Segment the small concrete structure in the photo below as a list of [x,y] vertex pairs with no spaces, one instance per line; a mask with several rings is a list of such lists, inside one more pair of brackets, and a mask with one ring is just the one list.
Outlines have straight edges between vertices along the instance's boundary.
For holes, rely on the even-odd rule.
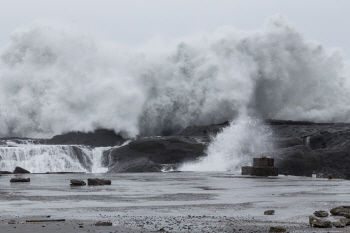
[[253,166],[243,166],[242,169],[242,175],[261,176],[278,176],[278,168],[274,167],[274,160],[273,158],[269,158],[263,157],[265,158],[254,158],[253,161]]

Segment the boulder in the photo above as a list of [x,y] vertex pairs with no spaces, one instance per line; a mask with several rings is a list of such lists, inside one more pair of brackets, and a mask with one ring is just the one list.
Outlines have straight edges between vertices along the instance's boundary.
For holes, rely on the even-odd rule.
[[286,228],[281,226],[272,226],[271,228],[270,226],[269,233],[282,232],[286,232]]
[[11,181],[9,182],[30,182],[30,178],[13,178],[9,180]]
[[31,173],[29,171],[21,167],[19,167],[17,166],[13,172],[14,174],[18,174]]
[[88,185],[111,185],[111,180],[108,180],[95,178],[93,179],[88,179]]
[[309,222],[311,226],[311,227],[322,228],[332,228],[332,222],[328,220],[324,220],[316,217],[317,216],[311,215],[309,217]]
[[344,216],[346,214],[350,214],[350,206],[338,206],[340,207],[336,207],[330,210],[331,214],[337,216]]
[[81,180],[80,180],[73,179],[69,181],[71,182],[70,186],[83,186],[87,184],[83,181]]
[[338,220],[340,221],[332,222],[332,223],[334,227],[339,228],[344,228],[346,226],[346,222],[342,221]]
[[321,211],[323,210],[319,211],[315,211],[313,214],[317,217],[327,217],[329,215],[327,211]]
[[264,211],[264,215],[274,215],[275,214],[275,210],[266,210],[268,211]]
[[343,218],[339,220],[341,222],[346,225],[350,225],[350,219],[346,218]]
[[95,226],[112,226],[112,222],[106,221],[107,222],[100,221],[96,223],[95,222]]

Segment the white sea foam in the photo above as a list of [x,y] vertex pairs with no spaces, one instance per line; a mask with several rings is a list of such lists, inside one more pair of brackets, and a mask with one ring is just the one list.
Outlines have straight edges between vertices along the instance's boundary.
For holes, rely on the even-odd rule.
[[327,51],[318,43],[307,40],[294,26],[280,16],[270,18],[261,29],[249,32],[243,32],[230,27],[223,27],[212,33],[205,33],[180,40],[173,45],[158,47],[153,44],[137,51],[124,48],[115,44],[97,39],[72,26],[38,22],[14,32],[8,45],[0,50],[0,136],[13,136],[46,137],[74,130],[87,131],[99,128],[109,128],[129,136],[144,135],[158,135],[176,131],[192,124],[220,123],[245,112],[265,118],[278,118],[296,120],[335,121],[350,122],[350,88],[344,60],[339,52]]
[[241,169],[241,166],[251,165],[254,156],[256,157],[264,152],[270,151],[273,147],[272,140],[271,141],[272,132],[270,128],[258,120],[247,116],[240,116],[220,133],[215,137],[208,147],[206,152],[207,156],[202,158],[197,162],[183,164],[178,170],[185,171],[237,171]]
[[103,151],[110,149],[110,147],[103,147],[89,148],[84,146],[74,145],[46,145],[22,144],[10,143],[8,147],[0,147],[0,170],[5,171],[13,171],[17,165],[18,166],[22,167],[33,173],[60,172],[81,172],[104,173],[109,169],[102,166],[102,159]]

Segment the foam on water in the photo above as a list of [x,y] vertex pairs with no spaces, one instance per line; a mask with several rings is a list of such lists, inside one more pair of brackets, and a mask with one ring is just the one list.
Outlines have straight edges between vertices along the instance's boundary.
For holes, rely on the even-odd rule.
[[270,151],[273,147],[272,140],[271,141],[272,132],[270,128],[258,120],[251,117],[241,116],[233,122],[214,138],[210,144],[206,152],[207,156],[202,158],[198,161],[193,163],[187,163],[181,166],[178,170],[187,171],[240,171],[242,166],[251,165],[253,158],[258,156],[264,152]]
[[102,159],[103,151],[110,149],[110,147],[92,148],[76,145],[38,145],[24,144],[8,143],[9,147],[0,147],[0,170],[5,171],[13,171],[17,165],[28,170],[32,173],[61,172],[81,172],[104,173],[109,169],[102,166]]
[[350,89],[346,63],[339,52],[327,50],[320,44],[306,39],[294,25],[278,15],[269,19],[261,29],[249,32],[239,31],[231,27],[222,27],[212,33],[204,33],[179,40],[166,46],[159,46],[150,43],[137,51],[95,38],[74,26],[43,22],[36,22],[13,32],[8,45],[0,49],[0,136],[48,137],[70,131],[89,131],[99,128],[108,128],[132,137],[139,135],[145,136],[166,134],[180,130],[189,125],[218,123],[232,119],[244,111],[256,114],[263,118],[278,118],[296,120],[335,121],[350,122]]

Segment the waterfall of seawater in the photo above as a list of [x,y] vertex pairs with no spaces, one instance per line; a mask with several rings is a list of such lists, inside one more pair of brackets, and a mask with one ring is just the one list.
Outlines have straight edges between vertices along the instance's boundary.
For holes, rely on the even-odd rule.
[[91,148],[85,146],[75,145],[36,145],[28,143],[26,144],[19,144],[7,142],[8,146],[0,147],[0,170],[5,171],[13,171],[16,166],[22,167],[33,173],[60,172],[82,172],[103,173],[107,171],[107,168],[102,166],[101,159],[102,159],[103,151],[109,149],[109,147]]

